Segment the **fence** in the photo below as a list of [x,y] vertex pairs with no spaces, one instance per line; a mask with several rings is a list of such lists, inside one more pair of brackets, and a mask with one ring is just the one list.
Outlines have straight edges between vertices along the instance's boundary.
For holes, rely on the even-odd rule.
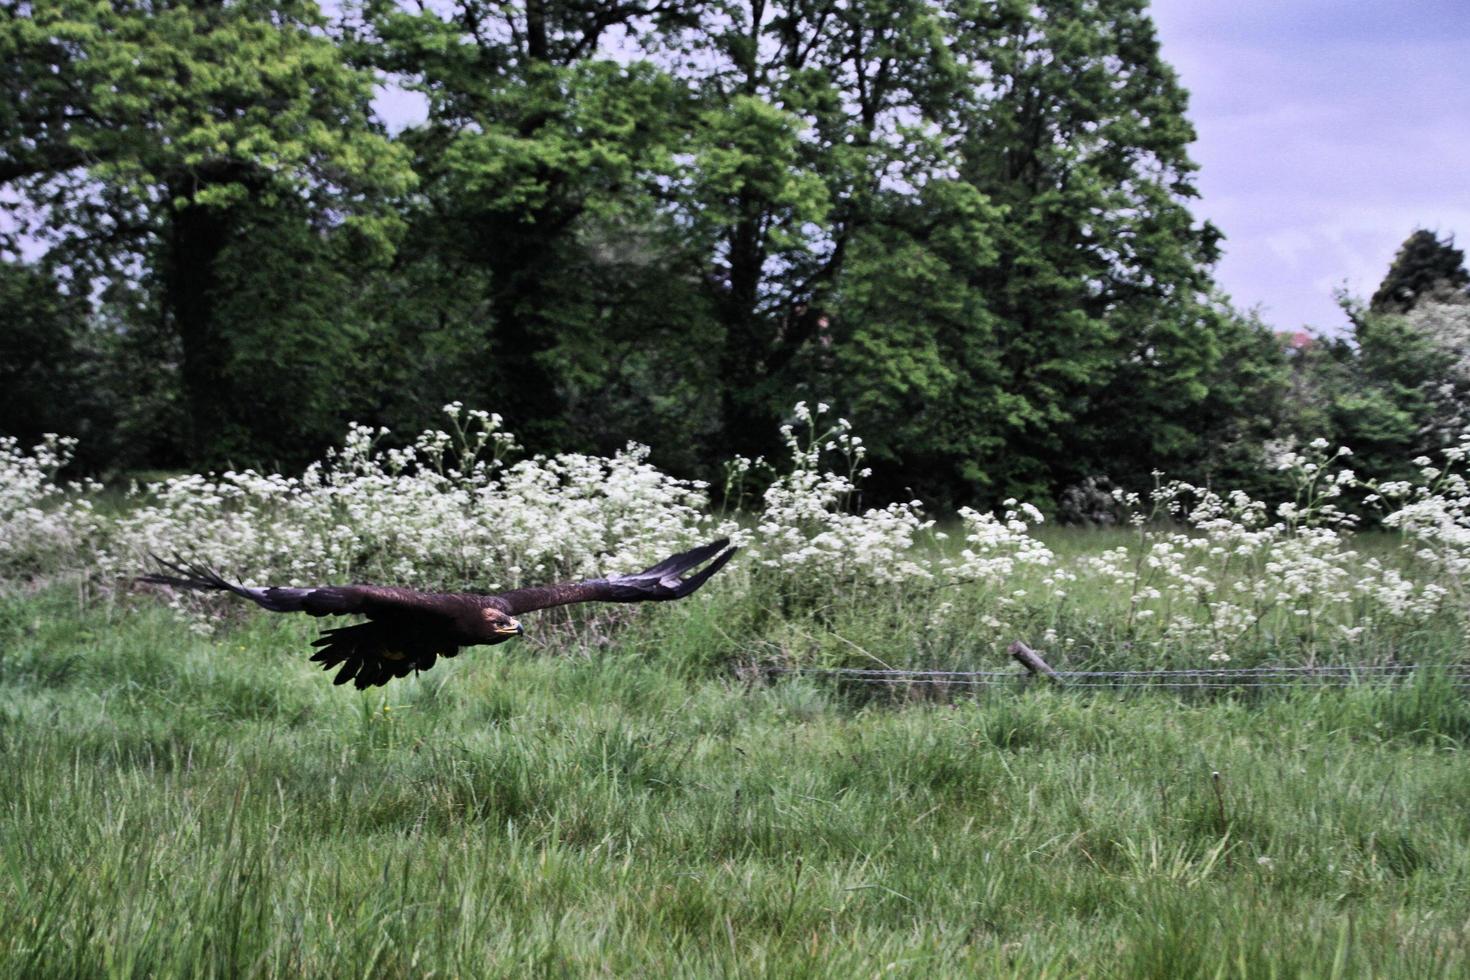
[[1012,688],[1043,683],[1069,689],[1149,690],[1215,692],[1314,687],[1344,687],[1370,683],[1385,684],[1400,683],[1430,672],[1457,687],[1470,689],[1470,664],[1398,664],[1277,666],[1164,670],[1077,671],[1053,670],[1040,655],[1019,641],[1009,649],[1024,671],[980,671],[899,669],[764,667],[765,676],[800,676],[825,678],[853,684],[885,687],[897,691],[963,691],[967,689]]

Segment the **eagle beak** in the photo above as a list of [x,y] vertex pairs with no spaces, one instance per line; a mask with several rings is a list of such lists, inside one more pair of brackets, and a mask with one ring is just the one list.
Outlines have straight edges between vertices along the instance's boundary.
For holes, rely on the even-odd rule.
[[496,632],[502,635],[511,636],[520,636],[524,634],[524,629],[518,621],[512,621],[501,627],[497,628]]

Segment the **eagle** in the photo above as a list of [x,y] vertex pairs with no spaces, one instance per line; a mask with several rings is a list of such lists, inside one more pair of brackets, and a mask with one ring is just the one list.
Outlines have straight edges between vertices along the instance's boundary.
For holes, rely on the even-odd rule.
[[735,554],[727,538],[674,555],[639,573],[485,594],[462,592],[426,592],[404,587],[366,585],[286,586],[249,587],[229,581],[210,568],[177,558],[170,562],[150,554],[162,571],[140,576],[136,581],[179,589],[230,592],[273,612],[304,612],[313,616],[359,615],[367,621],[325,630],[311,645],[319,650],[310,658],[328,672],[340,667],[333,681],[339,686],[351,680],[359,690],[384,685],[390,680],[432,668],[440,657],[455,657],[463,647],[499,644],[525,633],[518,617],[530,611],[583,602],[632,602],[677,600],[695,592]]

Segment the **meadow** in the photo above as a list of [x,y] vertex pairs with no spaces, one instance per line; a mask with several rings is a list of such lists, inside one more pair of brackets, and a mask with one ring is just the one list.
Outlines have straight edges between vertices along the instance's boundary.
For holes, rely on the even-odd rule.
[[5,604],[0,682],[0,795],[5,831],[0,849],[0,974],[33,977],[126,976],[922,975],[1049,976],[1451,976],[1470,970],[1470,769],[1464,764],[1470,705],[1443,682],[1189,702],[1157,695],[1099,696],[1040,690],[921,705],[861,699],[804,679],[753,686],[698,668],[724,624],[718,597],[656,612],[596,656],[558,656],[551,644],[481,651],[377,693],[334,688],[303,659],[309,625],[255,614],[216,639],[193,636],[161,608],[76,614],[73,597],[53,594]]
[[[914,504],[865,511],[850,505],[861,476],[861,442],[840,426],[793,434],[790,466],[741,513],[711,512],[700,487],[668,480],[636,457],[504,460],[489,416],[441,439],[426,433],[416,458],[377,453],[367,435],[305,475],[185,475],[116,497],[55,481],[56,459],[10,446],[0,462],[0,909],[0,974],[18,976],[790,976],[965,975],[1035,977],[1457,976],[1470,972],[1470,701],[1432,670],[1402,684],[1199,696],[1030,689],[926,701],[804,677],[764,678],[763,666],[1004,666],[1007,642],[1026,638],[1058,666],[1212,666],[1263,663],[1463,663],[1466,497],[1454,454],[1413,486],[1358,488],[1353,507],[1388,501],[1380,532],[1356,530],[1343,454],[1320,447],[1284,461],[1298,497],[1280,506],[1162,482],[1151,496],[1117,495],[1121,528],[1055,531],[1023,503],[938,523]],[[668,606],[580,608],[538,614],[523,641],[479,651],[367,694],[335,687],[305,659],[317,623],[128,586],[146,551],[181,548],[255,581],[386,578],[487,588],[629,566],[717,532],[735,536],[745,551],[698,595]]]

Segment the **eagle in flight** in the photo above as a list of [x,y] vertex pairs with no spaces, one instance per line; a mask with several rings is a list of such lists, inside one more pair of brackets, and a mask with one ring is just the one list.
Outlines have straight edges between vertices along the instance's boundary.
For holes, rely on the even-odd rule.
[[[463,646],[498,644],[524,633],[517,616],[536,610],[581,602],[631,602],[676,600],[696,592],[736,551],[723,539],[670,557],[637,574],[518,589],[496,594],[425,592],[407,588],[364,585],[297,587],[249,587],[228,581],[208,567],[153,557],[163,571],[138,577],[140,582],[201,591],[226,591],[247,599],[272,612],[304,612],[312,616],[361,615],[368,621],[327,630],[312,643],[319,650],[310,659],[329,671],[341,666],[333,682],[339,685],[352,681],[359,690],[385,684],[388,680],[433,667],[439,657],[455,657]],[[685,576],[707,562],[701,571]]]

